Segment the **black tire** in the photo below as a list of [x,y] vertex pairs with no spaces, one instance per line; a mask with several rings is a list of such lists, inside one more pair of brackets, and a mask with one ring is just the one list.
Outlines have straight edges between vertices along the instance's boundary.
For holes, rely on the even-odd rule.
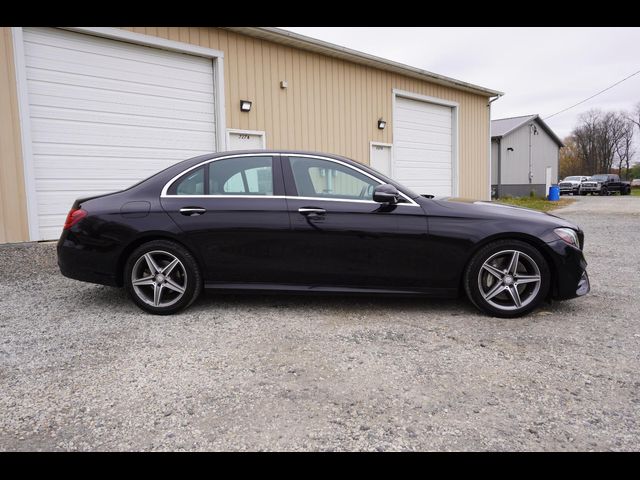
[[607,188],[606,187],[602,187],[600,191],[600,196],[607,196],[609,193]]
[[631,193],[631,189],[629,188],[625,188],[621,190],[621,195],[629,195]]
[[[134,303],[143,310],[153,314],[162,315],[172,314],[186,308],[196,300],[202,291],[203,285],[202,275],[195,259],[190,252],[178,243],[166,240],[154,240],[142,245],[132,252],[125,265],[124,272],[124,286]],[[136,288],[133,284],[133,271],[145,271],[141,276],[148,275],[151,270],[146,261],[145,254],[152,253],[159,268],[167,267],[172,257],[179,261],[171,272],[165,276],[159,275],[163,279],[154,285],[145,284]],[[160,300],[164,291],[165,297],[169,296],[166,306],[155,306],[142,298],[155,302],[154,294],[159,285],[160,294],[157,298]],[[174,281],[171,285],[180,284],[177,286],[183,288],[183,293],[175,292],[173,286],[165,288],[165,282],[169,282]],[[158,277],[150,281],[156,282]],[[149,277],[156,275],[152,273]]]
[[580,195],[585,196],[587,195],[587,192],[584,192],[580,191]]
[[[535,309],[547,297],[551,284],[551,273],[546,261],[542,254],[534,247],[527,243],[517,240],[500,240],[486,245],[475,254],[466,268],[463,280],[466,294],[472,303],[480,310],[492,316],[503,318],[511,318],[523,316]],[[492,277],[483,272],[481,277],[481,271],[485,262],[495,256],[505,252],[517,251],[523,263],[517,263],[524,269],[525,263],[534,262],[538,268],[540,280],[536,291],[536,285],[530,284],[521,285],[515,284],[510,287],[520,291],[525,297],[518,295],[518,299],[523,298],[527,300],[519,308],[512,304],[507,310],[507,304],[512,296],[507,294],[508,290],[495,296],[495,301],[490,302],[485,299],[480,289],[483,282],[483,277]],[[504,298],[505,306],[499,308],[495,304],[504,302],[500,298]],[[496,286],[501,282],[493,278]]]

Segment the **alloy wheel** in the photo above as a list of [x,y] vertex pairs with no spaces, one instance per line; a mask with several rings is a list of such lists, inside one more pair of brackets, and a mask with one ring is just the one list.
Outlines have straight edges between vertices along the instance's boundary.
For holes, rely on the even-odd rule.
[[478,286],[480,293],[486,302],[495,308],[506,311],[518,310],[527,306],[535,299],[540,289],[542,280],[540,270],[536,262],[528,255],[518,250],[502,250],[490,256],[482,265],[478,274]]
[[185,267],[176,256],[168,252],[160,250],[155,250],[142,254],[134,264],[131,275],[131,284],[136,295],[145,303],[154,307],[169,307],[179,301],[185,293],[187,285],[187,275]]

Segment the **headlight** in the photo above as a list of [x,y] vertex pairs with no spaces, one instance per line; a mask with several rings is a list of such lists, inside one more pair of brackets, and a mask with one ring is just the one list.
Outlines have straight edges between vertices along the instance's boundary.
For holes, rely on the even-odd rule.
[[574,246],[579,249],[579,241],[578,237],[577,232],[572,229],[568,228],[554,228],[554,233],[560,237],[564,241],[570,245]]

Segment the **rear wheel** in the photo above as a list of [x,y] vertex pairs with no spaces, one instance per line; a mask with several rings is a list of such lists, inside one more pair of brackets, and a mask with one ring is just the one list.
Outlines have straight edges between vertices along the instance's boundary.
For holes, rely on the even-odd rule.
[[603,196],[607,196],[609,193],[607,188],[606,187],[602,187],[600,191],[600,195]]
[[192,255],[182,246],[174,242],[163,240],[155,240],[138,247],[129,257],[125,266],[125,276],[124,281],[126,289],[134,302],[142,309],[150,313],[164,315],[175,313],[191,304],[198,296],[202,289],[202,279],[196,262]]
[[550,286],[550,270],[544,258],[536,248],[524,242],[516,240],[501,240],[485,246],[472,258],[465,272],[464,283],[467,295],[473,304],[484,312],[497,317],[508,318],[522,316],[536,308],[547,296]]

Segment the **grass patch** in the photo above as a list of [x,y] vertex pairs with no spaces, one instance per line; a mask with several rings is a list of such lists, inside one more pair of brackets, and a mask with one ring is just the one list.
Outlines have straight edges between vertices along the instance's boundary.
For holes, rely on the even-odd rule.
[[565,207],[575,202],[575,199],[565,197],[561,197],[559,201],[549,201],[543,198],[535,197],[507,197],[496,200],[496,203],[528,208],[545,212],[559,208]]
[[631,195],[634,196],[640,196],[640,188],[636,187],[631,189]]

